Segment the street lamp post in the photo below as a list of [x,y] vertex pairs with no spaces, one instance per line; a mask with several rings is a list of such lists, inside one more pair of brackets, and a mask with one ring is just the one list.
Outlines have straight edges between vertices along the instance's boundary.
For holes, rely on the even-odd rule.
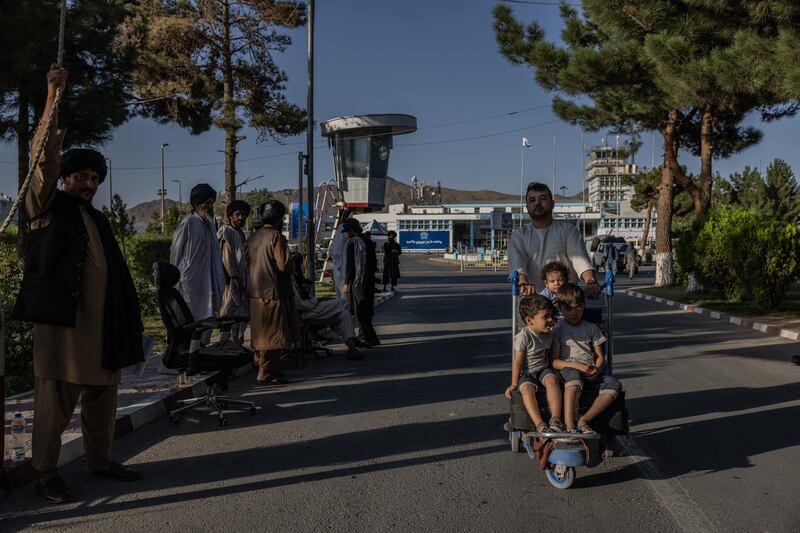
[[161,145],[161,186],[160,193],[161,199],[160,203],[161,225],[161,233],[164,234],[165,232],[165,178],[164,155],[164,151],[165,147],[169,146],[169,143],[165,143]]
[[306,130],[307,140],[306,152],[308,173],[307,178],[308,209],[307,228],[307,239],[308,245],[307,252],[308,278],[312,280],[311,291],[312,297],[315,293],[315,286],[313,282],[316,278],[315,273],[315,261],[316,257],[314,223],[314,213],[311,206],[314,205],[313,197],[314,191],[314,161],[313,157],[314,143],[314,112],[313,108],[314,98],[313,84],[314,64],[314,8],[315,4],[314,0],[308,0],[307,7],[307,35],[308,39],[307,60],[308,73],[307,86],[307,126]]
[[179,190],[179,197],[178,206],[179,212],[182,208],[182,195],[181,184],[181,180],[175,179],[171,181],[174,182],[178,184]]

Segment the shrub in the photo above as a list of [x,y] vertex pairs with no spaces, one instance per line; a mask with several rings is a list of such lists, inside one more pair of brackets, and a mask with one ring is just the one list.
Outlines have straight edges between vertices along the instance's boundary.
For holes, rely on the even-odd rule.
[[760,220],[745,229],[746,233],[740,249],[746,250],[740,259],[741,271],[740,277],[745,281],[744,285],[756,304],[763,309],[771,309],[779,306],[783,300],[786,293],[798,276],[798,269],[800,258],[800,231],[795,223],[778,220]]
[[800,231],[796,225],[788,222],[763,219],[756,211],[734,206],[726,206],[710,211],[702,222],[693,226],[682,235],[676,247],[676,260],[684,272],[694,271],[703,285],[721,290],[728,301],[737,302],[749,295],[760,308],[773,308],[780,305],[786,292],[797,278],[800,264]]
[[0,270],[3,274],[0,278],[0,299],[2,299],[2,311],[5,322],[6,378],[6,394],[10,395],[32,389],[33,384],[33,359],[32,352],[33,346],[32,327],[30,323],[8,320],[20,288],[23,271],[23,262],[17,255],[16,235],[5,235],[0,238]]
[[683,233],[676,247],[676,259],[684,272],[695,272],[703,286],[718,288],[723,292],[728,301],[735,302],[741,301],[745,293],[747,275],[742,268],[742,256],[747,253],[746,246],[746,233],[758,220],[757,212],[739,207],[724,206],[710,211],[702,222],[694,225]]
[[127,260],[139,298],[141,315],[145,316],[157,313],[158,310],[154,292],[154,284],[152,278],[152,263],[157,262],[165,262],[169,260],[170,238],[159,234],[151,234],[145,233],[126,238]]

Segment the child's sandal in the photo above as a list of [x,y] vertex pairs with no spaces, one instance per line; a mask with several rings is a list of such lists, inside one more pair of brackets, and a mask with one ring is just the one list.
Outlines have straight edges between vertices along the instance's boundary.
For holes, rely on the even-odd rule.
[[536,426],[536,431],[540,433],[546,433],[550,431],[550,428],[548,424],[549,423],[543,422]]
[[552,417],[549,422],[549,427],[555,432],[565,432],[566,428],[563,422],[560,418],[556,417]]
[[585,423],[581,423],[576,427],[576,431],[583,434],[597,434],[596,431],[591,428],[589,424]]

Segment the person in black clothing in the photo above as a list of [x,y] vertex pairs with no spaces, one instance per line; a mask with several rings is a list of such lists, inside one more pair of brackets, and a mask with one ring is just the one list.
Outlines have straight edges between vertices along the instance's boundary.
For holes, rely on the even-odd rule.
[[346,267],[345,282],[342,288],[343,293],[348,294],[351,307],[359,323],[361,337],[368,348],[380,344],[372,323],[374,312],[375,275],[377,271],[377,260],[375,250],[375,244],[371,239],[368,233],[364,234],[358,220],[350,218],[345,223],[354,236],[349,239],[346,245]]
[[389,231],[387,235],[388,239],[383,246],[384,255],[383,272],[383,291],[386,291],[387,282],[391,284],[391,291],[395,291],[395,287],[400,276],[399,263],[399,257],[402,252],[400,245],[396,240],[398,234],[394,231]]

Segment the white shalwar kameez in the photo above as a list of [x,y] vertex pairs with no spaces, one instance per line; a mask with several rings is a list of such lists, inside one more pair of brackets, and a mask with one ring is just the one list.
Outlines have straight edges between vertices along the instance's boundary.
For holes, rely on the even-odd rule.
[[541,277],[542,268],[547,264],[554,261],[558,261],[566,265],[570,273],[570,281],[576,282],[582,273],[593,268],[589,259],[585,244],[577,227],[571,223],[557,220],[553,220],[549,226],[540,229],[528,224],[514,230],[509,240],[508,253],[510,273],[518,272],[527,276],[528,282],[534,284],[538,294],[544,287],[544,283]]
[[170,251],[170,262],[180,270],[180,279],[176,287],[184,299],[195,320],[216,316],[220,308],[225,284],[219,244],[213,223],[193,211],[180,223],[173,236]]

